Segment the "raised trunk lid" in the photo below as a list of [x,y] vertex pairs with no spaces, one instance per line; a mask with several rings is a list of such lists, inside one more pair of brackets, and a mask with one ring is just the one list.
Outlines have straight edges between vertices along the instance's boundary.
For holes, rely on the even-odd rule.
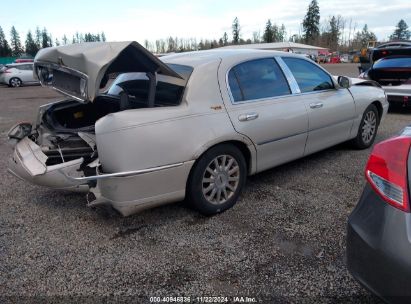
[[98,94],[101,86],[108,74],[117,73],[137,72],[156,73],[178,78],[183,78],[138,43],[128,41],[126,42],[93,42],[46,48],[39,51],[34,60],[34,72],[39,79],[42,85],[51,87],[64,94],[83,102],[93,101]]

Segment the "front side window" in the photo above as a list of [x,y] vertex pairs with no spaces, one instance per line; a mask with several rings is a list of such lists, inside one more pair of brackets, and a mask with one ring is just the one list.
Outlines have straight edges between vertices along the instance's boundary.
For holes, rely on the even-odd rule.
[[231,69],[228,75],[228,80],[231,93],[235,102],[267,98],[286,95],[291,93],[288,83],[279,67],[273,58],[266,59],[259,59],[239,64]]
[[283,60],[287,65],[297,82],[302,93],[332,89],[335,87],[332,81],[330,76],[317,66],[309,61],[300,58],[284,57]]

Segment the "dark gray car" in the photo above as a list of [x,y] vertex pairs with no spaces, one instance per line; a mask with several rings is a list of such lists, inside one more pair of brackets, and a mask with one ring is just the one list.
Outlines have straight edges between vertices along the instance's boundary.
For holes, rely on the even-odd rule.
[[409,193],[411,181],[408,173],[411,167],[410,149],[411,143],[411,126],[408,126],[399,136],[391,138],[376,145],[371,154],[366,167],[365,174],[368,182],[359,202],[349,218],[348,224],[347,247],[347,257],[348,269],[357,280],[368,289],[386,301],[392,303],[411,303],[411,221]]

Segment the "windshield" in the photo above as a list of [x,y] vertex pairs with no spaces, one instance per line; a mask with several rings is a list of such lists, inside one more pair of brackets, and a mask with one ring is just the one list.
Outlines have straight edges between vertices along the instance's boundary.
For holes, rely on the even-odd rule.
[[[173,64],[169,64],[167,65],[184,78],[183,82],[173,77],[157,74],[157,81],[155,97],[155,105],[176,105],[180,103],[182,98],[185,86],[193,69],[192,67]],[[107,91],[107,95],[118,96],[124,92],[134,101],[144,103],[148,101],[149,87],[149,80],[146,73],[123,73],[118,76]]]

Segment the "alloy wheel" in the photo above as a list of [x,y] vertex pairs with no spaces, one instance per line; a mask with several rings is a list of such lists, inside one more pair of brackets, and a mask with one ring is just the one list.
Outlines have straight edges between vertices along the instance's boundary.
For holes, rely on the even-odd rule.
[[233,196],[239,185],[240,179],[240,168],[235,158],[229,155],[219,155],[212,160],[207,166],[202,179],[202,191],[206,200],[211,203],[217,205],[223,204]]
[[367,144],[368,143],[372,140],[376,130],[377,124],[377,119],[376,115],[374,111],[368,111],[365,115],[363,124],[362,129],[362,133],[361,133],[363,141]]

